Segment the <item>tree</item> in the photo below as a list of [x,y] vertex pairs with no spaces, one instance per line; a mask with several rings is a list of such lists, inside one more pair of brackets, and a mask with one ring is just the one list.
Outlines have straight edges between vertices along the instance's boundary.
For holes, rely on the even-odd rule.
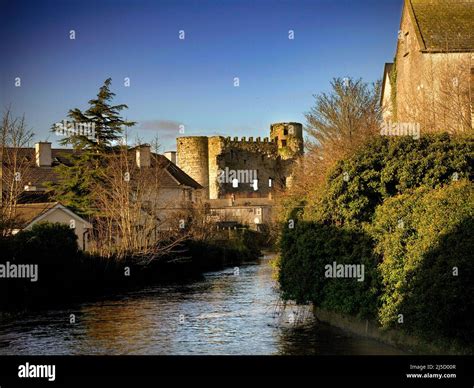
[[[110,90],[111,78],[108,78],[100,88],[96,98],[89,101],[89,108],[84,112],[77,108],[70,110],[68,116],[72,121],[62,130],[66,137],[60,141],[60,145],[72,145],[74,151],[72,156],[68,156],[69,164],[57,166],[56,171],[60,177],[60,183],[51,186],[55,199],[82,215],[90,215],[95,211],[93,186],[102,178],[105,167],[106,154],[115,148],[123,133],[123,129],[134,126],[136,122],[126,121],[119,115],[122,110],[128,108],[126,104],[110,105],[115,95]],[[82,128],[89,128],[88,134],[80,130]],[[53,126],[53,131],[57,131],[57,126]]]
[[30,144],[34,135],[32,131],[27,128],[24,116],[22,117],[13,118],[9,108],[4,112],[0,126],[0,200],[1,204],[0,215],[0,233],[3,235],[11,233],[14,222],[16,207],[22,193],[31,176],[31,163],[24,151]]
[[335,78],[331,83],[332,89],[329,93],[314,94],[315,104],[305,115],[307,121],[306,130],[309,136],[306,140],[307,152],[298,162],[293,171],[292,186],[279,199],[281,203],[279,217],[281,221],[286,220],[294,208],[301,208],[305,206],[313,207],[320,198],[328,172],[333,168],[338,161],[354,153],[369,139],[379,134],[382,113],[379,101],[380,82],[370,85],[360,80]]
[[357,149],[359,145],[365,141],[367,137],[375,135],[379,132],[381,119],[381,109],[379,101],[380,91],[380,81],[370,86],[360,79],[356,80],[349,78],[334,78],[331,84],[333,90],[329,93],[323,93],[314,96],[315,104],[305,115],[307,121],[306,130],[313,140],[309,139],[310,150],[316,148],[317,153],[324,158],[338,158]]
[[140,263],[147,264],[173,251],[181,242],[190,237],[190,223],[188,219],[193,209],[181,208],[176,208],[176,197],[167,195],[165,181],[168,176],[165,169],[169,161],[159,155],[151,154],[150,166],[144,166],[138,167],[134,158],[135,152],[125,143],[106,154],[107,161],[99,183],[94,186],[98,216],[94,219],[94,240],[92,244],[92,249],[102,256],[114,256],[120,258],[135,256]]

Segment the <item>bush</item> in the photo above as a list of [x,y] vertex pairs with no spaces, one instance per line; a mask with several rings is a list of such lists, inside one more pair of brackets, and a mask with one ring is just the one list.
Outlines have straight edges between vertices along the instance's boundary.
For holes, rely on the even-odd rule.
[[[302,303],[312,302],[317,306],[343,313],[356,315],[360,317],[375,317],[377,312],[377,293],[379,281],[376,258],[372,252],[372,241],[365,235],[359,231],[300,221],[295,224],[294,229],[285,228],[280,244],[281,257],[280,262],[279,280],[284,299],[290,299]],[[325,266],[334,262],[338,264],[363,264],[365,268],[365,281],[360,282],[353,278],[325,278]]]
[[465,178],[472,179],[473,175],[474,147],[474,137],[449,137],[446,133],[421,137],[417,140],[410,137],[379,137],[369,142],[358,152],[348,159],[339,162],[328,178],[322,199],[317,208],[307,211],[306,219],[315,219],[340,225],[342,224],[359,225],[365,222],[371,222],[376,207],[386,199],[404,193],[421,186],[432,188],[437,188],[451,181],[454,173],[458,174],[459,179]]
[[15,247],[15,256],[17,259],[24,260],[29,263],[48,264],[62,264],[66,260],[71,260],[77,255],[78,251],[77,237],[73,230],[64,224],[44,222],[36,224],[29,230],[24,230],[15,235],[14,241]]
[[474,246],[474,189],[470,181],[461,181],[433,190],[421,188],[412,193],[400,195],[388,200],[377,209],[373,225],[370,229],[376,242],[375,251],[383,256],[383,261],[380,265],[383,286],[382,303],[378,318],[384,327],[396,326],[398,314],[403,314],[404,323],[400,326],[404,331],[426,337],[455,338],[464,343],[474,343],[474,335],[474,262],[473,258]]
[[9,262],[13,264],[29,264],[38,265],[38,278],[36,282],[32,282],[28,279],[6,279],[1,282],[1,294],[0,305],[7,306],[23,305],[34,300],[47,300],[56,294],[58,289],[70,284],[75,275],[74,267],[79,256],[77,237],[72,229],[66,225],[58,223],[37,223],[29,230],[23,230],[14,236],[0,239],[0,244],[2,251],[2,263]]
[[[366,317],[376,317],[384,327],[394,327],[399,314],[404,314],[404,323],[401,327],[407,332],[431,338],[441,337],[458,340],[464,344],[473,342],[474,304],[473,214],[474,200],[472,190],[474,137],[450,137],[445,134],[425,136],[418,140],[409,137],[379,138],[370,141],[354,155],[339,162],[328,176],[321,196],[308,192],[307,202],[315,205],[290,212],[290,218],[296,221],[294,230],[283,225],[280,242],[279,280],[283,298],[295,300],[300,303],[310,302],[333,311]],[[341,264],[365,264],[366,278],[363,284],[346,279],[325,279],[323,266],[334,261]],[[453,267],[459,268],[459,276],[453,276]]]

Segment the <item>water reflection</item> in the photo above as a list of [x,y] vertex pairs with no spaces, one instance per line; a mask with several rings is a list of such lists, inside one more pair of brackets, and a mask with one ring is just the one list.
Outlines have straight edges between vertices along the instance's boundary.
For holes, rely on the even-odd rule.
[[[400,354],[397,350],[374,341],[349,335],[335,328],[315,323],[309,311],[292,306],[283,309],[273,280],[268,257],[257,263],[240,267],[238,273],[232,268],[206,274],[202,280],[186,285],[157,286],[129,293],[121,297],[84,303],[67,309],[59,309],[26,314],[0,323],[0,354],[210,354]],[[76,324],[70,324],[68,316],[72,313],[76,315]]]

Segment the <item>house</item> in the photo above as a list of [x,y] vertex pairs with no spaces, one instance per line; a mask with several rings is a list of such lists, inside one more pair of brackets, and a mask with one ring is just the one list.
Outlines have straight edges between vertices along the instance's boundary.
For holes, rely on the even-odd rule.
[[65,207],[61,204],[57,202],[49,202],[47,203],[38,203],[20,204],[16,206],[15,219],[15,224],[12,234],[16,234],[21,230],[27,230],[32,228],[36,224],[42,222],[60,223],[68,225],[74,232],[76,234],[79,248],[83,250],[88,250],[88,235],[92,227],[90,223],[70,210]]
[[394,62],[385,65],[382,83],[381,103],[383,108],[383,117],[386,122],[411,123],[418,123],[424,132],[443,131],[454,133],[471,131],[474,126],[474,2],[465,0],[404,0]]
[[[69,224],[69,220],[74,220],[77,226],[76,232],[81,246],[87,248],[86,232],[90,230],[91,226],[88,222],[61,204],[51,202],[49,184],[59,182],[60,178],[55,167],[62,165],[69,166],[71,162],[70,158],[76,151],[69,149],[60,149],[52,148],[50,142],[40,142],[35,144],[35,148],[2,148],[2,160],[0,172],[2,211],[8,206],[8,197],[14,193],[15,203],[8,219],[22,217],[18,229],[27,228],[40,220],[56,222],[65,222]],[[125,152],[127,169],[131,176],[130,182],[131,188],[138,183],[136,177],[140,177],[141,191],[147,194],[140,198],[140,211],[142,215],[137,217],[137,227],[141,227],[140,223],[144,218],[158,220],[159,228],[168,229],[177,225],[175,214],[187,212],[190,207],[200,202],[202,186],[188,175],[165,156],[151,152],[151,147],[145,143]],[[168,219],[173,220],[173,225],[166,224]],[[130,194],[136,194],[132,189]],[[134,199],[132,195],[132,204]]]

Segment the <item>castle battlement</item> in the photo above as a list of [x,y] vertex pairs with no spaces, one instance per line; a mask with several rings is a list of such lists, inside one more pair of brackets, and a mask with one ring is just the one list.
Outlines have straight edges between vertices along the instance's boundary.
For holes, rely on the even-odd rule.
[[224,139],[226,143],[231,143],[235,144],[242,143],[275,143],[275,142],[267,137],[262,138],[260,137],[256,137],[255,139],[252,137],[248,137],[248,138],[244,136],[239,139],[239,137],[232,137],[228,136],[224,138]]
[[[193,136],[177,137],[177,162],[179,167],[204,187],[206,191],[205,196],[211,199],[222,198],[230,194],[242,197],[252,197],[256,195],[265,196],[270,194],[274,187],[268,186],[268,181],[285,181],[291,172],[289,167],[295,158],[303,152],[303,143],[302,124],[290,122],[272,124],[270,130],[270,137],[253,137]],[[255,170],[259,172],[258,180],[262,182],[258,193],[254,193],[250,185],[241,185],[237,188],[230,188],[217,182],[217,174],[226,167],[232,169]]]

